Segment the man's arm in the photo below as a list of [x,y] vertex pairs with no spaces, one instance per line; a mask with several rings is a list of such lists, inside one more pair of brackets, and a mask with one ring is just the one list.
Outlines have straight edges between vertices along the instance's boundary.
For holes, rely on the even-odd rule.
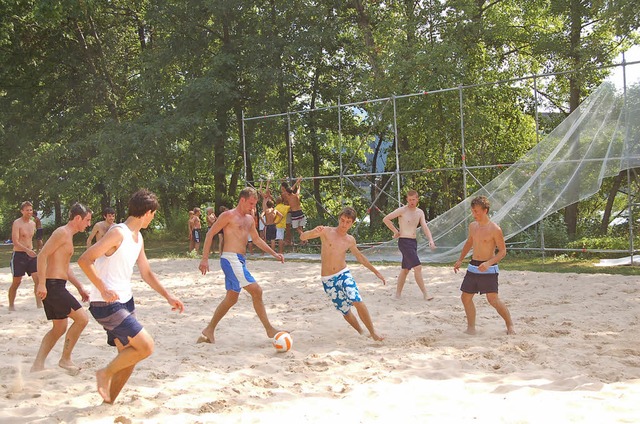
[[393,238],[398,238],[400,234],[398,229],[395,226],[392,221],[394,219],[398,218],[402,213],[402,208],[399,208],[394,211],[386,215],[383,219],[383,223],[394,233]]
[[325,227],[323,226],[318,226],[313,229],[306,231],[301,234],[300,235],[300,240],[307,240],[315,238],[320,237]]
[[259,235],[255,226],[253,222],[250,230],[250,234],[254,244],[263,251],[268,253],[277,259],[282,263],[284,263],[284,256],[274,251]]
[[203,247],[202,255],[203,255],[200,263],[198,267],[202,274],[206,274],[209,270],[208,260],[211,248],[213,241],[213,237],[225,227],[231,218],[231,214],[229,211],[225,211],[219,216],[214,225],[209,228],[206,235]]
[[[485,271],[491,266],[496,264],[502,260],[506,255],[506,244],[504,238],[503,233],[500,227],[495,223],[495,228],[493,232],[493,236],[495,244],[497,249],[497,253],[493,257],[482,264],[478,267],[481,271]],[[486,263],[486,267],[482,266]]]
[[430,249],[434,249],[436,246],[433,240],[432,235],[429,228],[423,211],[421,211],[420,218],[420,224],[423,231],[423,232],[429,241]]
[[358,261],[359,262],[375,274],[383,283],[383,285],[386,285],[386,281],[384,277],[380,273],[369,261],[360,251],[357,246],[354,237],[353,242],[349,249]]
[[142,278],[148,285],[165,298],[172,308],[172,310],[178,310],[181,314],[184,310],[184,306],[182,302],[167,291],[165,287],[160,282],[155,274],[150,268],[144,247],[144,241],[137,261],[138,268]]
[[100,292],[105,302],[112,303],[119,299],[118,294],[114,291],[107,289],[104,283],[98,275],[94,264],[96,259],[110,252],[114,252],[120,245],[123,239],[123,229],[116,227],[107,232],[101,239],[86,250],[78,259],[78,264],[82,270],[92,283]]
[[280,223],[284,217],[281,212],[276,209],[274,209],[276,216],[274,219],[274,224],[276,224],[276,225]]
[[67,280],[68,280],[75,286],[79,293],[81,297],[83,302],[87,302],[89,299],[89,293],[85,290],[83,286],[77,278],[74,273],[71,267],[71,266],[68,267],[67,276]]
[[459,259],[454,264],[454,272],[457,273],[464,259],[473,246],[473,222],[469,227],[469,235],[467,240],[463,246]]

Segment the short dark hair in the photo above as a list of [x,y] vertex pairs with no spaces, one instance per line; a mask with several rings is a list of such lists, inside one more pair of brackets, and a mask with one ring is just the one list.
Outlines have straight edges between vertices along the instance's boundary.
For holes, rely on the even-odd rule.
[[356,218],[357,218],[357,214],[354,208],[350,207],[345,207],[340,213],[338,217],[339,218],[343,216],[350,219],[355,222]]
[[71,206],[71,207],[69,211],[69,221],[73,220],[75,216],[79,216],[84,219],[87,215],[92,213],[92,211],[91,210],[80,203],[76,203]]
[[141,189],[134,193],[129,200],[128,205],[128,216],[141,217],[149,211],[156,211],[159,207],[159,203],[156,195],[152,192],[146,189]]
[[107,216],[105,215],[111,214],[115,215],[115,213],[116,213],[114,209],[115,208],[107,207],[103,209],[102,216],[105,217]]
[[478,206],[482,207],[484,209],[488,212],[490,207],[490,203],[486,196],[479,196],[474,198],[471,202],[471,207]]
[[274,204],[272,200],[267,200],[266,202],[266,206],[269,208],[273,208],[274,206]]

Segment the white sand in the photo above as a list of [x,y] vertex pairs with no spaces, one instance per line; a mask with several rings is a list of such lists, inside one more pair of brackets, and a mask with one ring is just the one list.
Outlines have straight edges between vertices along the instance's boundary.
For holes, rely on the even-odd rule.
[[453,273],[451,268],[425,267],[424,274],[435,300],[425,303],[410,275],[401,300],[392,300],[398,266],[378,267],[390,282],[382,287],[373,274],[358,264],[350,265],[378,331],[387,339],[377,343],[353,331],[325,297],[319,278],[319,263],[289,262],[283,265],[273,260],[249,260],[249,268],[261,284],[269,317],[276,327],[293,331],[294,348],[289,353],[275,353],[254,312],[248,295],[244,294],[218,327],[216,345],[194,343],[224,293],[224,281],[216,259],[210,260],[212,273],[202,277],[197,270],[198,260],[154,260],[151,265],[165,285],[184,301],[187,310],[181,315],[171,311],[169,305],[135,275],[134,291],[139,319],[156,340],[155,354],[139,364],[115,405],[103,405],[95,389],[95,370],[115,357],[115,349],[105,345],[105,334],[92,317],[74,352],[74,360],[84,368],[78,376],[70,376],[56,365],[63,345],[61,340],[47,359],[47,370],[34,374],[28,373],[41,339],[50,327],[42,311],[35,308],[31,280],[26,278],[18,293],[16,313],[7,311],[6,290],[11,279],[9,268],[0,268],[0,280],[5,282],[0,295],[0,422],[75,423],[153,422],[244,423],[286,422],[297,423],[388,423],[403,418],[416,422],[489,423],[631,423],[640,422],[640,347],[639,343],[640,287],[637,277],[540,273],[503,270],[500,277],[501,297],[510,308],[518,335],[507,337],[503,321],[483,297],[475,296],[478,313],[478,335],[464,335],[465,317],[458,293],[462,275]]

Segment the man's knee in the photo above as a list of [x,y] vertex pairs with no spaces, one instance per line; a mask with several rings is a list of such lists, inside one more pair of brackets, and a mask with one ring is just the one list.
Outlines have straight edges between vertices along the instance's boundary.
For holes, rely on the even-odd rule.
[[499,307],[501,303],[497,293],[487,293],[487,300],[489,304],[495,308],[497,308]]
[[143,329],[140,333],[130,340],[130,344],[138,353],[142,359],[149,357],[153,353],[155,344],[153,338]]

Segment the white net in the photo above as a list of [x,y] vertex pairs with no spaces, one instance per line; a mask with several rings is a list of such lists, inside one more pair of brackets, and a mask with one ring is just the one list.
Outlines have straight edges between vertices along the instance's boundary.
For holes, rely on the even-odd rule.
[[[452,262],[456,260],[467,237],[468,226],[471,221],[470,204],[474,196],[485,195],[491,202],[491,219],[501,226],[506,240],[530,227],[549,215],[567,206],[589,197],[598,192],[604,178],[617,175],[620,171],[640,166],[640,88],[637,84],[628,90],[625,97],[611,82],[605,82],[572,113],[534,148],[504,172],[462,202],[430,222],[429,226],[438,248],[434,251],[430,250],[426,238],[420,233],[418,237],[418,253],[422,261],[435,263]],[[367,258],[374,260],[401,260],[395,239],[366,251]]]

